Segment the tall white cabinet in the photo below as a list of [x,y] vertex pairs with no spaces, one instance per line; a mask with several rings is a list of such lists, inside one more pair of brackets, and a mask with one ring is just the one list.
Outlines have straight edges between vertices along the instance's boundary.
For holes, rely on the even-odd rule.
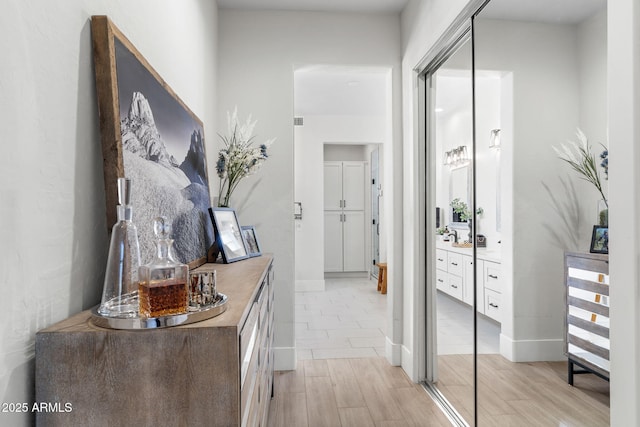
[[326,161],[324,165],[324,202],[325,272],[355,272],[366,271],[365,230],[365,163],[360,161]]

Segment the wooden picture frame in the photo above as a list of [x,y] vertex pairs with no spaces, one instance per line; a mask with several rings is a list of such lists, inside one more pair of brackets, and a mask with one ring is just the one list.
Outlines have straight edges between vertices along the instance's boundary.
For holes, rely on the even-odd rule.
[[243,236],[249,257],[256,257],[261,255],[261,251],[255,228],[255,226],[252,225],[248,226],[241,226]]
[[590,253],[608,254],[609,237],[608,234],[608,226],[604,226],[594,225],[593,228],[591,241],[590,248]]
[[116,183],[119,176],[132,179],[132,194],[133,220],[137,227],[141,253],[141,262],[146,263],[155,255],[155,237],[153,231],[153,218],[163,215],[172,222],[175,258],[192,268],[206,262],[207,251],[213,242],[213,233],[207,211],[211,204],[204,146],[204,134],[203,123],[176,94],[121,31],[105,16],[92,16],[91,23],[101,139],[104,165],[107,223],[108,230],[116,222],[117,192]]
[[243,236],[241,226],[240,228],[235,210],[231,208],[209,208],[209,211],[214,230],[216,245],[224,263],[230,263],[245,259],[249,257],[246,245]]

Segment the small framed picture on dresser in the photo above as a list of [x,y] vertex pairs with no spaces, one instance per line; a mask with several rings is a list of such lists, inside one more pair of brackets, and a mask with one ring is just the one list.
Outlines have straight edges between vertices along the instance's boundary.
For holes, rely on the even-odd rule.
[[256,231],[254,226],[242,226],[242,233],[245,241],[248,254],[249,257],[255,257],[261,255],[261,251],[257,236]]
[[608,227],[595,225],[593,228],[590,249],[590,253],[595,253],[608,254],[608,245],[609,241],[608,232]]
[[241,227],[239,226],[237,216],[235,210],[230,208],[216,208],[210,207],[209,211],[214,230],[217,249],[222,255],[223,263],[229,263],[249,258],[243,237]]

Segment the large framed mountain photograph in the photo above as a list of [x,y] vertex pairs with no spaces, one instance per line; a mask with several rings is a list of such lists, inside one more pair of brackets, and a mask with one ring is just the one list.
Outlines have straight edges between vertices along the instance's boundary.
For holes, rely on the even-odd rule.
[[155,254],[155,236],[153,230],[153,219],[161,215],[168,218],[172,225],[175,257],[180,261],[194,267],[205,262],[207,251],[213,241],[213,233],[208,214],[210,198],[205,152],[203,123],[175,93],[115,25],[105,16],[93,16],[91,22],[101,138],[104,164],[107,222],[109,229],[115,223],[118,201],[116,184],[118,176],[132,179],[132,194],[133,220],[137,227],[142,263],[148,263]]

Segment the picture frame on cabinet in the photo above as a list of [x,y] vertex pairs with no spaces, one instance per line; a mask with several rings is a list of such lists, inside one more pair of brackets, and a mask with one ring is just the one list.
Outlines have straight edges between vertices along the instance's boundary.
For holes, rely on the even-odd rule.
[[261,251],[255,228],[255,226],[251,225],[249,226],[242,226],[242,231],[243,237],[245,241],[248,254],[251,257],[261,256]]
[[136,48],[108,17],[95,15],[91,17],[91,29],[104,175],[107,227],[115,223],[118,202],[117,179],[123,176],[132,180],[131,203],[138,232],[142,259],[152,259],[156,251],[153,226],[153,218],[164,215],[170,220],[174,234],[173,252],[176,259],[194,268],[206,262],[208,250],[213,243],[213,229],[207,217],[211,204],[206,162],[203,122],[195,115]]
[[608,254],[608,248],[609,240],[608,231],[608,227],[604,226],[594,225],[593,228],[590,249],[590,253],[595,253]]
[[230,263],[245,259],[249,257],[246,245],[243,236],[242,230],[239,225],[236,213],[234,208],[210,207],[209,211],[214,230],[215,242],[214,246],[217,246],[217,250],[222,256],[223,263]]

